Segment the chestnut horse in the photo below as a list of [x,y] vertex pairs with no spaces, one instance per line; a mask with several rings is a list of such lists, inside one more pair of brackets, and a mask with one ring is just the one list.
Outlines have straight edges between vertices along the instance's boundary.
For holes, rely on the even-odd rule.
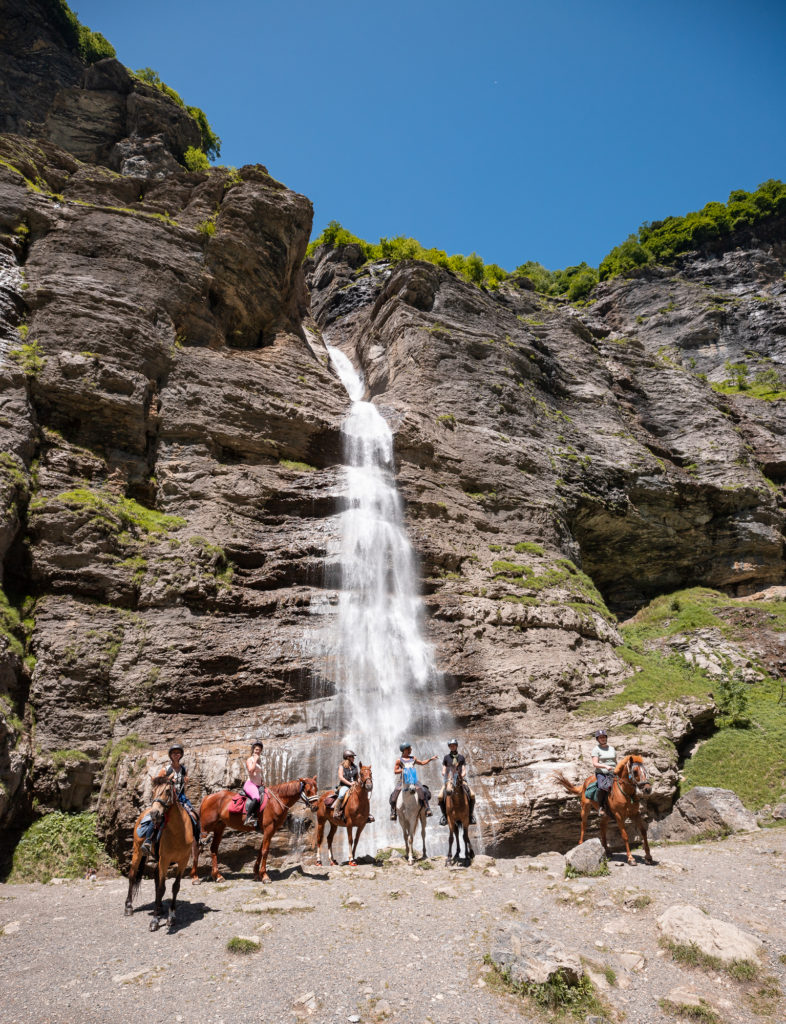
[[[300,799],[311,811],[317,792],[317,782],[315,777],[301,778],[267,788],[269,799],[256,827],[245,825],[243,812],[230,812],[229,807],[235,797],[235,791],[222,790],[205,797],[200,805],[200,821],[203,834],[212,833],[211,856],[212,861],[211,876],[214,881],[220,882],[224,880],[218,869],[217,852],[226,827],[240,831],[262,833],[263,839],[254,867],[254,877],[265,883],[271,882],[266,867],[271,838],[285,823],[290,809]],[[198,879],[198,852],[193,861],[191,881]]]
[[475,856],[468,834],[468,829],[470,817],[469,808],[469,798],[464,781],[461,777],[459,769],[451,769],[448,774],[445,789],[445,804],[447,821],[449,829],[449,846],[446,863],[450,864],[454,837],[456,845],[456,850],[452,863],[457,863],[461,860],[460,851],[460,830],[463,830],[464,850],[464,859],[470,863]]
[[[373,789],[372,769],[370,765],[359,763],[359,778],[352,786],[343,803],[343,815],[340,820],[335,817],[332,806],[326,806],[326,800],[335,790],[326,791],[320,796],[317,809],[316,862],[322,865],[320,849],[322,844],[325,825],[327,821],[330,825],[327,841],[330,865],[336,865],[332,851],[332,843],[338,827],[347,827],[349,852],[349,866],[356,866],[355,856],[360,836],[368,820],[369,812],[369,794]],[[357,829],[353,844],[353,829]]]
[[[192,856],[195,864],[198,854],[198,844],[195,837],[191,818],[186,809],[178,800],[173,779],[160,774],[154,780],[154,795],[150,811],[153,821],[158,825],[163,817],[164,823],[158,846],[158,861],[155,877],[155,905],[150,930],[155,932],[160,926],[160,920],[163,916],[163,901],[167,874],[171,863],[177,864],[177,873],[173,882],[171,899],[167,923],[168,931],[172,931],[175,924],[176,901],[182,877]],[[135,823],[133,834],[134,840],[128,892],[125,904],[125,916],[133,914],[133,899],[138,891],[144,870],[147,856],[141,849],[143,840],[136,832],[143,815],[139,815]]]
[[[642,839],[646,863],[653,864],[648,842],[646,825],[640,814],[638,790],[646,796],[651,792],[651,785],[647,780],[642,757],[638,755],[628,755],[619,761],[615,768],[612,786],[607,798],[605,812],[600,815],[601,842],[606,853],[610,855],[607,843],[607,827],[609,814],[613,814],[624,842],[629,865],[635,863],[630,850],[628,834],[624,826],[625,819],[631,819],[638,829]],[[552,776],[557,783],[570,793],[581,796],[581,827],[579,845],[583,842],[591,807],[601,810],[598,800],[590,800],[586,795],[587,787],[597,779],[595,775],[587,777],[581,787],[570,782],[561,771]]]

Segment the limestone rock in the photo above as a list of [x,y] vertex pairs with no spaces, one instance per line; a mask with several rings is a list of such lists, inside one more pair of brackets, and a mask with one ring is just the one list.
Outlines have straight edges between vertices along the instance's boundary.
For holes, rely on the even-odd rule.
[[659,931],[665,940],[682,945],[695,944],[704,954],[717,958],[726,963],[736,960],[757,960],[760,948],[760,944],[756,938],[727,922],[708,916],[695,907],[687,904],[674,904],[656,919]]
[[565,863],[578,874],[589,875],[597,874],[606,862],[606,855],[599,838],[592,838],[568,851],[565,855]]
[[759,828],[754,814],[746,809],[736,794],[729,790],[707,787],[695,787],[679,799],[668,816],[651,824],[648,834],[652,840],[680,840],[707,833],[724,834],[729,832],[754,830]]
[[517,923],[497,930],[490,952],[491,959],[498,969],[509,972],[511,980],[517,984],[544,984],[559,973],[569,984],[577,984],[584,972],[580,958],[560,944],[534,936],[530,930]]

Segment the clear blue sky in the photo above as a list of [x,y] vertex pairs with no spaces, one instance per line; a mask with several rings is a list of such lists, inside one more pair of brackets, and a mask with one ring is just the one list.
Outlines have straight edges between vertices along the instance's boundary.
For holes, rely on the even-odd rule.
[[556,269],[585,259],[594,265],[642,222],[693,210],[738,188],[752,189],[768,177],[786,179],[786,4],[779,0],[499,0],[494,4],[449,0],[340,0],[336,2],[247,0],[217,3],[212,0],[72,0],[81,21],[109,38],[128,67],[151,66],[191,104],[202,107],[223,141],[221,164],[264,163],[275,177],[313,199],[316,233],[332,218],[367,240],[404,233],[454,254],[474,252],[509,269],[530,258]]

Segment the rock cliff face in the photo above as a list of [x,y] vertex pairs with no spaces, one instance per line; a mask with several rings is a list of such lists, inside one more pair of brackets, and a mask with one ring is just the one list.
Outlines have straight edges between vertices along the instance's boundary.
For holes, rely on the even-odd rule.
[[[33,808],[98,808],[110,849],[124,855],[145,772],[176,737],[188,747],[193,797],[238,780],[248,739],[264,736],[269,779],[311,773],[333,763],[336,685],[315,637],[330,626],[336,599],[326,563],[335,545],[342,499],[339,431],[348,398],[329,367],[323,340],[341,347],[363,370],[371,397],[395,430],[398,473],[412,539],[421,559],[428,632],[445,680],[444,700],[465,734],[484,803],[486,847],[501,852],[573,846],[576,819],[549,779],[550,771],[586,765],[595,721],[581,703],[620,689],[631,674],[616,622],[658,594],[699,583],[740,595],[783,580],[784,404],[712,391],[729,361],[778,369],[786,354],[786,227],[776,222],[717,251],[689,255],[678,268],[598,286],[594,303],[579,309],[509,285],[487,293],[425,263],[363,265],[358,247],[319,251],[303,265],[311,224],[311,203],[273,180],[261,165],[192,175],[176,165],[193,128],[162,95],[131,80],[116,61],[78,68],[39,19],[16,14],[6,24],[4,45],[28,56],[14,63],[0,107],[6,134],[0,137],[0,555],[6,603],[0,609],[0,822],[22,824]],[[655,778],[655,810],[670,808],[677,787],[679,752],[713,721],[714,704],[709,696],[617,711],[609,724],[629,732],[631,749],[645,754]]]

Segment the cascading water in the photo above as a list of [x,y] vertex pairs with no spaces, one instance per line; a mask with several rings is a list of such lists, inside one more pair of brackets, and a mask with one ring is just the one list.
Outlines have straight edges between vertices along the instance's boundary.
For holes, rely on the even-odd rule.
[[[330,358],[353,403],[342,428],[348,506],[341,516],[340,585],[334,651],[334,669],[339,697],[340,730],[346,743],[356,751],[359,760],[373,765],[375,786],[372,808],[378,822],[371,827],[378,847],[400,842],[400,828],[388,820],[387,798],[393,783],[392,767],[401,741],[411,741],[416,756],[423,758],[444,749],[445,730],[451,728],[451,716],[437,707],[442,680],[435,666],[432,651],[423,634],[414,554],[403,526],[402,503],[395,484],[392,431],[375,405],[364,400],[364,382],[344,353],[329,346]],[[422,779],[432,785],[439,779],[438,763],[421,772]]]

